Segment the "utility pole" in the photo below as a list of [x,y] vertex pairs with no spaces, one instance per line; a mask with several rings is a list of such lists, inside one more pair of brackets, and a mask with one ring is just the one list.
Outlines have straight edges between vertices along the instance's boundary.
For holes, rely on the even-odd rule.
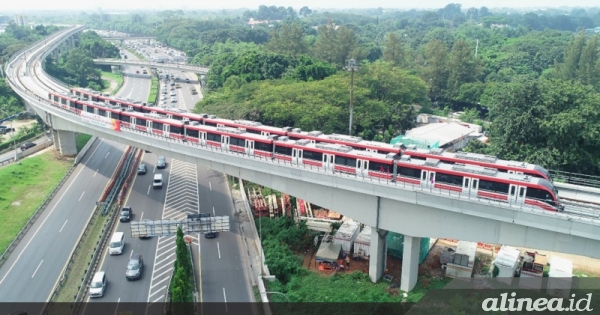
[[351,72],[350,93],[350,107],[349,128],[349,134],[351,137],[352,133],[353,111],[353,82],[354,72],[359,69],[357,65],[356,64],[356,60],[351,58],[348,62],[348,66],[344,68]]

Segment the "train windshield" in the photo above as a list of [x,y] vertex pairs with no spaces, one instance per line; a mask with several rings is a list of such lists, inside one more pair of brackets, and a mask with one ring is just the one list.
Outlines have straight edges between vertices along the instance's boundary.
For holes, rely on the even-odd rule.
[[533,167],[535,169],[541,173],[551,182],[553,182],[553,179],[549,171],[542,167],[538,165],[537,165]]

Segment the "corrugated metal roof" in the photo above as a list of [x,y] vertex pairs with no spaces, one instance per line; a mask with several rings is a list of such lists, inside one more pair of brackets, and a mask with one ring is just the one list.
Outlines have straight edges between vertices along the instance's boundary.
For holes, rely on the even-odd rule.
[[358,230],[360,226],[359,227],[360,223],[352,220],[347,220],[341,225],[339,229],[335,234],[334,238],[337,239],[352,239],[357,230]]
[[370,244],[371,236],[371,227],[369,226],[365,226],[363,230],[360,232],[355,241],[355,243]]
[[406,135],[416,139],[425,140],[433,142],[439,141],[439,145],[440,147],[446,144],[467,136],[472,133],[475,133],[477,130],[460,125],[456,123],[432,123],[427,125],[415,128],[407,131]]

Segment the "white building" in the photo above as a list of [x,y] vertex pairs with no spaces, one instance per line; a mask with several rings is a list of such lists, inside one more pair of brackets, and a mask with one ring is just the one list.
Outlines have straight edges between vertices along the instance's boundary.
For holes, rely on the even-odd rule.
[[554,256],[551,261],[547,288],[547,294],[558,297],[569,298],[570,290],[571,289],[573,273],[572,274],[573,268],[572,261],[562,258]]
[[477,129],[452,122],[450,123],[443,122],[439,123],[432,123],[406,131],[406,137],[407,137],[426,143],[434,143],[439,142],[439,148],[455,151],[465,147],[470,140],[481,136]]
[[509,246],[502,246],[495,259],[493,265],[499,269],[499,272],[497,276],[497,280],[506,283],[510,285],[512,281],[519,264],[520,250]]

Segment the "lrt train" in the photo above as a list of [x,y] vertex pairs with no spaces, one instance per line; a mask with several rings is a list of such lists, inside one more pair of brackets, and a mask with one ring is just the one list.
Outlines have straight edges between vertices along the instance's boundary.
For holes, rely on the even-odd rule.
[[77,96],[50,92],[49,99],[54,105],[76,113],[86,112],[118,120],[122,128],[126,128],[201,145],[261,158],[274,159],[288,162],[293,165],[317,167],[331,173],[338,172],[404,183],[436,190],[488,199],[515,204],[520,204],[551,211],[563,211],[564,207],[553,184],[546,179],[527,175],[502,172],[497,169],[462,163],[445,163],[442,159],[414,158],[410,154],[388,153],[360,150],[347,145],[313,141],[309,139],[292,139],[288,136],[257,134],[242,128],[218,125],[214,126],[195,121],[181,120],[154,112],[148,113],[139,112],[129,108],[123,109],[120,104],[111,104],[99,101],[81,100]]
[[204,125],[229,127],[245,129],[247,132],[256,134],[286,136],[293,140],[306,139],[316,143],[329,143],[349,146],[357,150],[376,152],[384,154],[403,154],[410,155],[412,159],[437,159],[445,163],[454,164],[465,164],[497,169],[501,172],[512,174],[523,174],[552,181],[550,173],[544,168],[538,165],[515,161],[501,160],[494,156],[471,153],[457,152],[453,153],[438,149],[419,149],[410,146],[406,147],[401,144],[394,145],[385,143],[365,140],[359,137],[336,134],[324,134],[320,131],[305,132],[298,128],[284,127],[283,128],[267,126],[255,121],[221,119],[213,115],[189,113],[183,110],[149,106],[145,103],[111,97],[88,89],[72,88],[71,93],[83,99],[115,105],[141,113],[155,113],[164,115],[170,118],[183,121],[188,120],[197,122]]

